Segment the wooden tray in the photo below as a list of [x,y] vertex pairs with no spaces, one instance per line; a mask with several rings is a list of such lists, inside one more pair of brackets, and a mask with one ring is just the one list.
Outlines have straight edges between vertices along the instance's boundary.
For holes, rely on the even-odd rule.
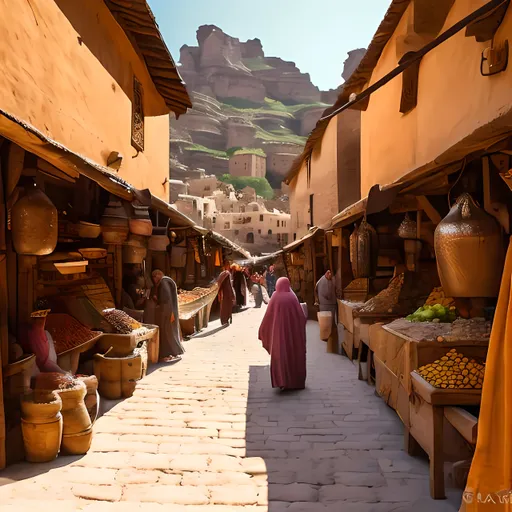
[[77,353],[80,354],[86,352],[94,347],[99,338],[103,335],[103,333],[99,333],[90,340],[65,351],[57,354],[57,357],[59,357],[73,353]]
[[440,406],[473,405],[479,405],[481,401],[481,389],[443,389],[434,387],[424,379],[417,372],[411,372],[411,378],[413,390],[416,393],[427,402],[435,406]]

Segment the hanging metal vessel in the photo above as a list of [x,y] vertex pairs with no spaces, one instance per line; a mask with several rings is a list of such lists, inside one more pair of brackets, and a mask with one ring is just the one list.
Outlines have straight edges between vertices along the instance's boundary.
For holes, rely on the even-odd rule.
[[365,278],[374,277],[376,269],[377,251],[377,234],[374,228],[363,218],[358,230],[357,241],[357,269],[358,277]]
[[416,222],[411,219],[407,212],[405,217],[398,229],[398,234],[400,238],[407,239],[417,239],[417,226]]
[[350,250],[350,259],[352,271],[353,275],[356,280],[357,277],[357,259],[358,261],[357,255],[358,243],[357,245],[358,228],[357,224],[354,224],[354,229],[351,235],[349,240]]
[[460,196],[448,214],[439,224],[436,229],[434,243],[439,277],[445,294],[452,297],[497,297],[499,291],[501,276],[505,255],[501,229],[495,219],[477,206],[469,194],[466,193]]
[[32,255],[41,256],[51,254],[54,250],[57,244],[58,236],[58,214],[57,210],[49,198],[40,190],[34,187],[30,187],[25,193],[14,205],[11,211],[11,216],[12,236],[14,247],[17,253],[23,255]]

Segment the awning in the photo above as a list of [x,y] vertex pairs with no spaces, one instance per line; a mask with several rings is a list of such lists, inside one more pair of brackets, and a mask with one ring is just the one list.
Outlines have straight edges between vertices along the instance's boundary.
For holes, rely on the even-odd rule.
[[75,177],[77,173],[90,179],[109,192],[123,199],[132,202],[135,198],[140,199],[170,219],[173,227],[195,227],[195,223],[189,218],[158,197],[152,195],[149,190],[139,190],[134,187],[112,172],[109,168],[102,166],[91,160],[74,152],[48,137],[31,125],[0,109],[0,134],[26,150],[46,160],[62,172]]
[[281,250],[274,253],[262,256],[253,257],[248,259],[234,261],[241,266],[248,266],[250,265],[255,266],[264,264],[273,261],[282,255],[285,251]]
[[214,231],[210,231],[209,236],[216,242],[220,245],[237,253],[244,257],[244,258],[251,259],[250,253],[240,246],[231,241],[222,235]]
[[324,231],[320,228],[315,226],[315,227],[311,228],[308,233],[298,240],[295,241],[289,244],[283,248],[284,253],[285,252],[290,252],[296,249],[301,245],[307,240],[313,237],[317,232],[322,231]]

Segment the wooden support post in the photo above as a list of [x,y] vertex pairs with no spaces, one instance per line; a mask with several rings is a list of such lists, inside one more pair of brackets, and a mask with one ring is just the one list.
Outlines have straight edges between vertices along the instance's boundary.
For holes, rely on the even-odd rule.
[[6,200],[4,195],[2,170],[0,161],[0,469],[5,468],[6,462],[6,439],[5,416],[3,385],[3,367],[8,364],[8,296],[7,271],[6,233],[7,219]]
[[31,256],[18,255],[18,325],[29,322],[30,315],[33,310],[35,299],[34,267],[37,262],[37,257]]
[[422,216],[422,212],[423,211],[419,210],[417,212],[417,239],[419,240],[421,237],[421,228]]
[[444,408],[440,406],[432,406],[433,416],[433,427],[431,431],[432,438],[430,444],[432,453],[429,453],[430,463],[430,491],[432,499],[445,499],[444,466],[444,452],[443,441],[444,419]]
[[121,307],[122,297],[122,280],[123,276],[122,257],[122,245],[114,245],[114,277],[115,297],[116,307]]

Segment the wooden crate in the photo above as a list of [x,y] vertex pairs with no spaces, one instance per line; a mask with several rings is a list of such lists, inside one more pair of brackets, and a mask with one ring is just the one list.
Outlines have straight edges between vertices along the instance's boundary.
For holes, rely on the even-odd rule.
[[382,397],[389,406],[395,410],[397,410],[398,400],[399,380],[397,375],[393,373],[389,367],[374,353],[374,359],[376,379],[375,385],[377,394]]

